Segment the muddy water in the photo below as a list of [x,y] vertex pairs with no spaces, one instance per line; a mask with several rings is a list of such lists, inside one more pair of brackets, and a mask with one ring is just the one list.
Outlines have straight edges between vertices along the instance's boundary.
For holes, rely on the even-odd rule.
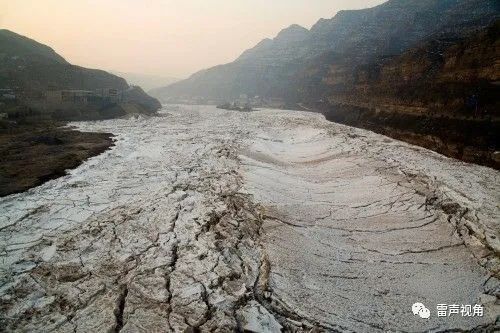
[[[495,303],[499,281],[490,275],[498,269],[500,178],[497,171],[452,160],[434,153],[368,132],[327,122],[321,115],[300,112],[269,110],[247,113],[225,111],[203,106],[164,107],[160,117],[115,120],[74,124],[81,130],[115,133],[117,145],[111,150],[84,163],[70,174],[24,193],[0,199],[0,325],[8,330],[78,332],[113,330],[127,332],[150,331],[182,331],[189,329],[232,331],[245,329],[251,331],[308,330],[315,326],[326,330],[361,331],[412,330],[491,327],[499,310]],[[484,317],[436,318],[436,303],[484,304]],[[423,320],[411,314],[411,302],[424,302],[432,312],[429,320]]]

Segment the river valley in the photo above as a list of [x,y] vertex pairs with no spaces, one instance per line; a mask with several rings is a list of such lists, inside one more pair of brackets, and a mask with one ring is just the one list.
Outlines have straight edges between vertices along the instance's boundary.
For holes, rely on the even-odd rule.
[[[0,198],[0,326],[9,331],[70,332],[225,332],[242,331],[257,332],[304,331],[350,332],[488,330],[498,329],[500,282],[500,173],[496,170],[448,158],[434,152],[363,130],[328,122],[322,115],[308,112],[273,110],[246,112],[221,110],[211,106],[165,106],[156,117],[137,116],[126,119],[73,123],[79,130],[114,134],[116,141],[112,148],[61,177],[24,192]],[[437,304],[480,304],[484,309],[483,316],[436,316]],[[410,311],[414,302],[423,302],[432,314],[425,320]]]

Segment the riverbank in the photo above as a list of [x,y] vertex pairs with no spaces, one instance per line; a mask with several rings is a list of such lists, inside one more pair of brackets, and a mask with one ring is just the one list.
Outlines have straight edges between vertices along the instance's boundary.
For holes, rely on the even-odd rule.
[[65,123],[43,122],[45,123],[10,126],[0,130],[0,181],[0,197],[21,192],[40,185],[48,181],[66,175],[66,170],[75,168],[89,158],[100,154],[110,148],[113,144],[112,134],[106,133],[95,133],[81,132],[73,129],[62,127]]
[[500,170],[500,155],[498,151],[500,124],[498,118],[488,117],[477,118],[455,117],[443,115],[413,114],[409,112],[394,112],[347,105],[337,105],[325,103],[315,105],[315,109],[331,121],[368,130],[432,150],[444,155],[470,163],[487,166],[495,169]]

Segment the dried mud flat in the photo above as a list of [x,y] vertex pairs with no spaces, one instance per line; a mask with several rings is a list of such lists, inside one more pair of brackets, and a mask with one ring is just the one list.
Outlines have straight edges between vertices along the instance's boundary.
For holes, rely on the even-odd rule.
[[[499,206],[500,181],[498,171],[448,159],[432,152],[364,131],[327,122],[320,114],[270,110],[247,113],[219,110],[214,107],[165,107],[161,117],[116,120],[75,124],[82,130],[116,134],[116,147],[82,164],[66,176],[25,192],[0,199],[0,326],[2,331],[75,332],[161,332],[212,331],[225,332],[334,331],[350,332],[399,331],[496,330],[499,312]],[[434,311],[436,304],[483,304],[485,316],[437,318]],[[412,314],[411,305],[417,301],[425,304],[434,312],[426,321]]]

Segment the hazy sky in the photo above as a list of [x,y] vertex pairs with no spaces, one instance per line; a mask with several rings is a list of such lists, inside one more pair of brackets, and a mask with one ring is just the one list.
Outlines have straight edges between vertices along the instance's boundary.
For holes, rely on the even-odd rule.
[[50,46],[72,63],[89,67],[126,72],[145,73],[183,78],[194,72],[207,67],[232,61],[244,51],[267,37],[272,38],[282,29],[294,23],[310,28],[320,17],[331,18],[338,10],[371,7],[386,0],[0,0],[0,28],[5,28],[34,39]]

